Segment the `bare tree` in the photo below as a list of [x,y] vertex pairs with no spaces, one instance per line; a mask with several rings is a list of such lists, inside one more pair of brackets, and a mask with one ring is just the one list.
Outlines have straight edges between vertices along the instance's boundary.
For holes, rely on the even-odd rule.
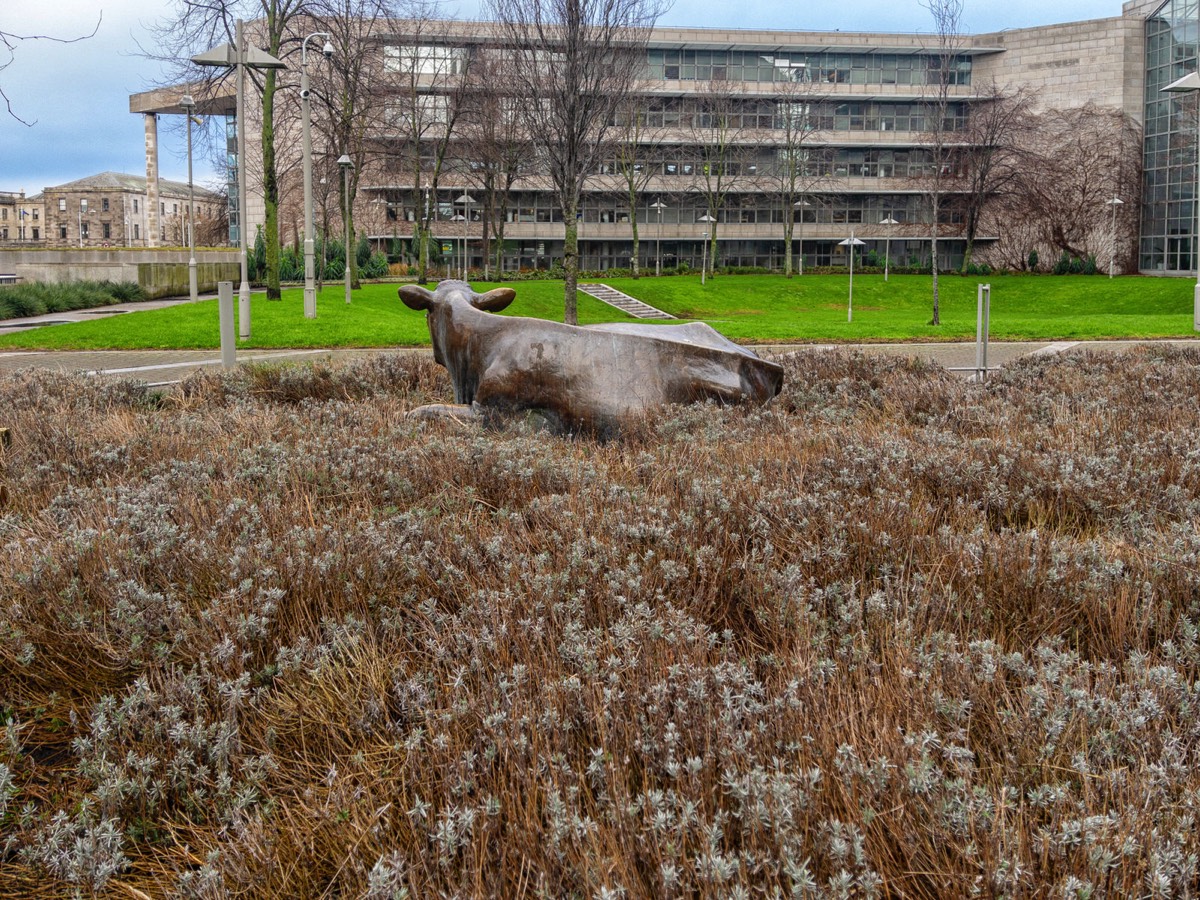
[[[1109,246],[1111,227],[1107,202],[1115,197],[1130,205],[1138,197],[1141,174],[1141,135],[1139,126],[1118,110],[1090,105],[1073,109],[1049,111],[1038,116],[1031,137],[1028,164],[1022,167],[1020,184],[1004,208],[1004,215],[1018,224],[1032,225],[1042,250],[1086,260]],[[1132,223],[1132,217],[1122,217],[1123,222]],[[1124,244],[1133,245],[1126,234]]]
[[564,221],[564,317],[571,325],[577,322],[578,246],[578,213],[586,177],[597,169],[617,109],[633,89],[638,74],[644,66],[647,33],[661,12],[660,0],[489,0],[489,8],[498,28],[498,36],[511,55],[514,93],[524,100],[520,107],[539,158],[539,166],[548,172]]
[[632,93],[618,111],[613,148],[613,161],[615,173],[620,179],[629,207],[632,242],[630,267],[632,278],[639,278],[639,199],[656,172],[653,162],[661,145],[663,133],[662,129],[649,127],[645,103]]
[[[798,204],[806,202],[802,199],[810,192],[817,175],[817,169],[813,166],[814,138],[823,128],[827,119],[827,102],[820,83],[811,83],[804,68],[783,71],[784,79],[774,83],[775,123],[776,128],[774,140],[776,155],[773,168],[767,175],[779,195],[783,214],[784,264],[786,277],[793,277],[793,238]],[[803,255],[799,271],[803,272]]]
[[707,263],[710,274],[717,265],[718,227],[721,214],[731,193],[744,186],[748,177],[745,171],[749,156],[755,150],[743,126],[743,101],[731,83],[721,80],[712,80],[701,87],[691,113],[684,112],[690,142],[699,151],[700,163],[694,175],[693,187],[702,199],[707,216],[712,220],[707,223],[709,247]]
[[953,169],[958,175],[953,205],[961,210],[965,225],[964,234],[966,241],[962,270],[966,271],[973,259],[975,241],[987,205],[1017,187],[1029,163],[1028,147],[1032,120],[1032,94],[1023,87],[1010,94],[993,82],[976,88],[981,98],[972,104],[966,129],[961,135]]
[[435,214],[437,189],[471,83],[469,72],[473,61],[469,53],[447,41],[442,25],[434,17],[436,6],[423,0],[414,0],[395,45],[390,45],[385,63],[390,87],[389,127],[403,139],[400,165],[408,170],[414,221],[419,284],[428,280],[429,243]]
[[[22,43],[34,41],[46,41],[69,44],[85,40],[95,36],[98,31],[103,18],[103,12],[98,13],[97,23],[90,33],[73,38],[62,38],[39,34],[19,35],[0,29],[0,72],[6,70],[15,61],[17,48]],[[0,100],[3,100],[8,114],[23,125],[32,126],[38,120],[28,121],[24,120],[14,111],[11,100],[0,83]]]
[[951,87],[957,81],[958,55],[962,39],[960,29],[964,0],[920,0],[920,4],[930,12],[934,20],[935,52],[928,59],[926,74],[925,121],[928,147],[933,161],[925,182],[930,211],[931,266],[932,274],[932,325],[940,325],[938,244],[943,201],[953,164],[950,158],[950,133],[953,126],[949,120]]
[[[229,70],[218,68],[200,76],[189,60],[192,56],[222,43],[234,44],[237,19],[250,20],[249,33],[273,57],[282,58],[286,50],[298,49],[298,39],[293,36],[293,27],[308,11],[308,0],[207,0],[203,3],[192,0],[176,0],[174,13],[159,22],[154,30],[160,50],[154,58],[176,64],[175,81],[197,83],[230,77]],[[275,134],[275,100],[280,77],[277,69],[251,69],[249,73],[261,96],[262,119],[261,124],[262,184],[265,214],[264,237],[268,299],[280,299],[279,268],[279,186]],[[239,223],[239,228],[245,228],[247,223]],[[240,160],[239,165],[246,165],[248,161]]]
[[212,215],[202,216],[196,221],[194,239],[197,245],[202,247],[206,246],[211,247],[219,246],[227,242],[229,231],[227,187],[222,184],[211,190],[215,193],[220,195],[220,200],[208,205]]
[[[316,130],[324,135],[327,152],[335,157],[348,156],[353,164],[346,178],[338,178],[341,213],[350,223],[351,244],[355,233],[354,212],[359,184],[380,168],[380,144],[374,138],[388,127],[384,105],[379,103],[380,87],[385,82],[383,37],[390,31],[391,19],[398,15],[398,5],[392,0],[311,0],[311,31],[327,31],[334,48],[332,60],[310,70],[314,98],[324,114],[316,119]],[[357,256],[352,246],[347,248],[347,265],[351,266],[351,285],[357,287],[359,283]]]
[[485,249],[492,235],[491,250],[484,253],[484,278],[488,280],[493,257],[498,274],[503,274],[503,248],[508,209],[511,192],[521,173],[529,152],[529,139],[522,125],[518,108],[519,100],[506,91],[505,55],[482,54],[473,61],[468,76],[470,88],[464,99],[464,110],[459,120],[459,139],[465,161],[464,174],[482,193],[482,235]]

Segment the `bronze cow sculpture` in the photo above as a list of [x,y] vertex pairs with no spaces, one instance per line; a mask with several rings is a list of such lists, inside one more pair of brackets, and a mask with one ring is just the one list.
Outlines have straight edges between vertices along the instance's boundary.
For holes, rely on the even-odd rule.
[[783,368],[726,339],[704,322],[678,325],[610,324],[579,327],[545,320],[494,315],[514,301],[515,291],[501,287],[479,295],[465,281],[442,281],[434,291],[413,284],[399,288],[399,297],[409,308],[426,311],[436,361],[449,370],[458,407],[421,408],[416,415],[452,413],[464,417],[492,412],[536,411],[556,430],[613,434],[628,417],[663,405],[704,401],[765,403],[781,391]]

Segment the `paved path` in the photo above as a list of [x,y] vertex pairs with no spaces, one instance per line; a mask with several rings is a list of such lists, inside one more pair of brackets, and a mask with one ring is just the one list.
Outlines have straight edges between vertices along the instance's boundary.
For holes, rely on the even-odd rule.
[[[36,367],[85,372],[95,376],[132,377],[153,384],[174,384],[191,372],[221,365],[219,351],[0,351],[0,372]],[[811,349],[840,349],[898,356],[918,356],[955,371],[974,373],[976,353],[975,342],[927,343],[811,344],[760,345],[753,349],[769,357]],[[988,366],[996,367],[1025,355],[1053,354],[1075,349],[1124,352],[1143,341],[1086,341],[1000,342],[989,342]],[[0,321],[0,334],[53,323],[80,321],[191,302],[187,297],[125,304]],[[407,352],[430,353],[429,348],[398,348],[390,349],[325,349],[239,350],[237,362],[306,361],[350,358],[384,352]],[[1160,343],[1200,346],[1200,340],[1168,340]],[[198,299],[213,299],[210,294]]]
[[[85,372],[95,376],[129,377],[155,384],[167,384],[179,381],[193,371],[221,366],[219,351],[0,351],[0,372],[36,367]],[[896,356],[915,356],[930,360],[949,369],[969,373],[974,371],[976,347],[973,342],[949,343],[902,343],[845,345],[823,344],[798,344],[757,346],[755,350],[767,356],[778,356],[797,351],[841,349]],[[1144,341],[1061,341],[1057,342],[990,342],[988,360],[991,367],[999,366],[1025,355],[1051,354],[1077,349],[1105,352],[1125,352]],[[389,352],[431,353],[430,348],[394,348],[390,349],[241,350],[237,355],[238,362],[336,360]],[[1200,340],[1170,340],[1157,343],[1200,347]]]
[[[134,312],[158,309],[193,302],[185,297],[117,304],[106,306],[52,313],[30,317],[4,319],[0,321],[0,334],[11,333],[29,328],[91,320]],[[215,294],[199,295],[198,301],[215,299]]]

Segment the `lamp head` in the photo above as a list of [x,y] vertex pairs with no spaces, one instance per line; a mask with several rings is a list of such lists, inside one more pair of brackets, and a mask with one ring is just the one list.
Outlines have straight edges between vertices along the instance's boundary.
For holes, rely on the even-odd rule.
[[195,107],[195,99],[189,94],[185,94],[178,100],[178,105],[189,112]]

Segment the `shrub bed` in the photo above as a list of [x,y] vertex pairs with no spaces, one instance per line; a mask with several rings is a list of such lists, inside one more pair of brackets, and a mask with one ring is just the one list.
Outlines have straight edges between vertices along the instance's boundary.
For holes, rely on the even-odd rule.
[[57,284],[43,283],[30,283],[0,287],[0,319],[21,318],[71,310],[92,308],[120,303],[147,300],[146,292],[135,282],[82,281]]
[[336,368],[253,368],[195,376],[165,397],[133,384],[30,371],[0,379],[13,440],[0,469],[9,500],[0,513],[0,800],[0,895],[38,898],[105,890],[126,896],[289,897],[1187,896],[1197,884],[1200,732],[1200,408],[1200,353],[1152,348],[1130,354],[1028,358],[978,386],[918,362],[815,351],[788,356],[786,389],[769,408],[680,407],[607,445],[528,432],[521,424],[488,432],[404,419],[406,409],[450,395],[444,372],[419,356],[386,355]]

